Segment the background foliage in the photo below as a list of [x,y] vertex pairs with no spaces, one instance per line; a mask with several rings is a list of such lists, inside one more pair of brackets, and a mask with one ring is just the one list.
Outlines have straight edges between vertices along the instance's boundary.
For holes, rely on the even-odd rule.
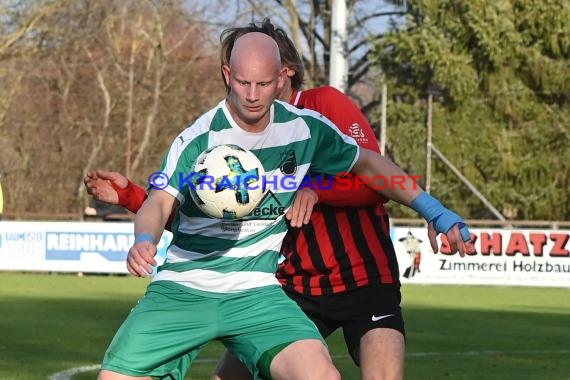
[[[218,70],[218,36],[222,29],[267,17],[288,30],[302,54],[307,68],[307,87],[327,84],[331,1],[287,0],[138,1],[130,0],[4,0],[0,2],[0,164],[7,216],[15,218],[69,214],[79,218],[88,201],[80,180],[88,169],[103,168],[125,172],[141,185],[155,169],[174,136],[193,119],[218,102],[224,93]],[[378,130],[380,115],[380,83],[388,83],[388,127],[387,154],[409,173],[425,175],[427,96],[433,96],[433,142],[505,216],[518,219],[566,220],[570,218],[570,115],[568,105],[570,94],[570,2],[563,0],[423,0],[395,1],[347,0],[350,11],[347,46],[350,62],[348,91]],[[488,211],[440,160],[433,160],[431,192],[469,219],[492,217]],[[414,216],[403,208],[391,205],[392,216]]]
[[[570,218],[570,167],[567,159],[570,155],[570,111],[568,105],[570,93],[570,2],[555,0],[519,0],[433,1],[410,1],[405,25],[374,41],[375,58],[384,71],[391,90],[389,124],[394,126],[390,140],[390,152],[396,161],[411,172],[425,173],[425,149],[418,149],[425,141],[425,121],[426,98],[430,93],[435,101],[433,111],[433,142],[504,215],[519,219],[563,220]],[[437,161],[433,171],[434,193],[455,209],[473,218],[489,217],[488,211],[450,171],[448,167]]]

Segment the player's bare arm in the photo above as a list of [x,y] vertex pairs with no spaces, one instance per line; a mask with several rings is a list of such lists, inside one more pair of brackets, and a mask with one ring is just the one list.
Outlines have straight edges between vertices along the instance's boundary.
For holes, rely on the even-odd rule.
[[144,277],[152,272],[151,265],[156,266],[156,262],[154,258],[157,249],[156,245],[162,235],[165,226],[173,210],[177,205],[177,200],[167,192],[159,190],[153,190],[149,196],[137,213],[135,219],[135,243],[128,252],[127,265],[129,272],[135,276]]
[[100,170],[88,172],[84,179],[84,184],[88,193],[93,196],[94,199],[111,204],[119,204],[119,196],[116,188],[122,189],[126,188],[128,184],[128,179],[120,173]]
[[125,176],[118,172],[98,170],[87,173],[84,179],[84,183],[88,193],[93,196],[94,199],[111,204],[119,205],[134,213],[138,211],[147,197],[146,190],[131,181]]
[[462,218],[446,208],[438,201],[422,190],[412,178],[391,161],[377,153],[366,149],[360,149],[360,155],[352,171],[356,174],[372,178],[378,175],[388,178],[406,178],[402,186],[387,186],[378,191],[387,198],[412,208],[420,214],[428,223],[428,235],[433,251],[438,252],[436,236],[439,232],[445,234],[450,244],[452,252],[459,252],[462,257],[467,252],[471,252],[474,248],[470,240],[470,233]]
[[358,159],[353,168],[352,173],[371,179],[380,175],[386,178],[405,178],[405,182],[400,186],[377,186],[384,188],[378,192],[386,197],[399,203],[410,207],[413,200],[423,192],[421,188],[404,171],[391,161],[378,153],[361,147]]

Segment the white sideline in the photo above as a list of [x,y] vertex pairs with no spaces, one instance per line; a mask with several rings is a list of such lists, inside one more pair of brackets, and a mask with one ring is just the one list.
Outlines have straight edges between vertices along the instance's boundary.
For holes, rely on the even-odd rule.
[[71,379],[74,375],[84,372],[87,372],[99,369],[101,365],[91,365],[87,366],[77,367],[66,370],[50,375],[48,379],[51,380],[67,380]]
[[[92,371],[100,369],[100,364],[95,364],[97,365],[92,365],[77,367],[69,369],[59,372],[53,374],[49,376],[48,380],[71,380],[73,376],[80,373]],[[220,358],[206,358],[202,359],[197,359],[192,362],[194,363],[217,363]]]
[[[505,351],[483,350],[481,351],[447,352],[424,352],[406,353],[406,356],[411,357],[444,356],[462,356],[485,355],[527,355],[550,354],[570,354],[570,350],[535,350]],[[49,376],[48,380],[71,380],[74,375],[84,372],[94,371],[99,369],[100,365],[92,365],[73,368],[58,372]],[[194,359],[193,363],[217,363],[219,358]],[[332,359],[349,358],[349,355],[334,355]]]

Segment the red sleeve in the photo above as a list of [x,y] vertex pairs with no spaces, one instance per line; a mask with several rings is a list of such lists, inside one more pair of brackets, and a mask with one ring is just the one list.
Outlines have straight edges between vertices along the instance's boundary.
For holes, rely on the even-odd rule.
[[351,174],[347,172],[346,181],[353,184],[349,189],[344,181],[342,185],[334,186],[338,182],[333,178],[329,178],[323,177],[313,181],[313,187],[318,196],[318,203],[327,204],[340,207],[363,207],[371,205],[386,201],[382,196],[368,186],[360,184],[358,189],[355,188],[354,181]]
[[127,185],[124,189],[117,187],[113,185],[118,194],[118,204],[124,207],[131,212],[136,213],[140,208],[148,196],[145,190],[141,187],[135,184],[129,180]]
[[[118,203],[125,208],[133,213],[137,213],[148,196],[147,192],[141,187],[128,180],[128,185],[124,189],[117,187],[113,185],[113,188],[117,191],[118,195]],[[169,231],[172,231],[171,227],[176,213],[172,212],[166,224],[165,229]]]
[[[307,98],[304,103],[305,108],[316,110],[333,122],[341,132],[355,139],[359,146],[380,153],[379,147],[373,131],[365,116],[354,102],[347,96],[335,88],[330,86],[304,91],[301,95]],[[368,186],[357,186],[353,177],[349,178],[353,186],[337,186],[333,183],[330,189],[325,186],[315,186],[315,190],[319,198],[319,202],[339,206],[347,206],[360,207],[388,201],[383,196]]]

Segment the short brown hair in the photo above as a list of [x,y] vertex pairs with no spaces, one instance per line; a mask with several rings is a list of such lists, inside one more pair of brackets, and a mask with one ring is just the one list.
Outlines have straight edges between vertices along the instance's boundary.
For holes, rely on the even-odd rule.
[[[276,28],[271,22],[269,18],[264,18],[260,26],[252,23],[245,27],[241,27],[229,28],[223,31],[220,36],[221,48],[221,66],[229,64],[232,49],[236,40],[245,34],[253,32],[258,32],[263,33],[273,38],[276,42],[279,48],[281,59],[281,64],[295,71],[295,75],[291,76],[291,85],[293,89],[299,90],[304,82],[304,68],[303,63],[295,46],[289,38],[284,30],[280,28]],[[222,78],[226,87],[227,93],[230,90],[222,71]]]

